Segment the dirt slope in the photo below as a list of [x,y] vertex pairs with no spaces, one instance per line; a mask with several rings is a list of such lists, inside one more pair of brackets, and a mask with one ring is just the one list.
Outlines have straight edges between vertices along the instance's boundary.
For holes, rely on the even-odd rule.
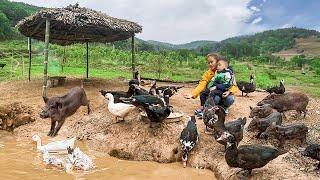
[[[76,114],[67,119],[60,131],[58,136],[49,140],[56,140],[63,139],[67,137],[76,136],[86,142],[88,148],[107,153],[118,158],[141,161],[144,160],[165,163],[180,161],[181,153],[180,147],[178,139],[182,130],[186,124],[186,116],[182,118],[180,122],[174,123],[166,123],[162,128],[154,130],[149,129],[148,121],[140,118],[138,111],[132,112],[124,123],[115,123],[115,118],[108,112],[106,101],[98,92],[100,89],[121,90],[127,90],[127,83],[122,81],[114,81],[90,79],[84,85],[87,95],[90,100],[93,112],[88,116],[85,107],[81,107]],[[252,179],[316,179],[320,177],[313,169],[313,165],[314,161],[299,155],[297,146],[292,145],[284,146],[292,151],[279,157],[263,168],[254,170]],[[202,120],[197,120],[198,130],[200,134],[200,141],[198,145],[191,154],[188,162],[188,166],[212,169],[217,178],[226,179],[235,178],[234,174],[240,169],[229,168],[224,159],[223,147],[214,141],[210,135],[204,134],[204,126]],[[34,114],[39,114],[44,103],[41,97],[41,80],[36,80],[31,83],[22,81],[1,83],[0,88],[1,95],[0,100],[0,105],[6,105],[15,102],[19,102],[34,109]],[[307,123],[310,130],[308,142],[319,142],[320,133],[319,114],[320,113],[319,100],[311,99],[308,109],[309,113],[306,119],[302,120],[290,118],[284,123],[289,123],[295,121]],[[249,106],[253,106],[268,94],[256,92],[247,97],[241,97],[237,95],[235,104],[230,110],[227,120],[232,120],[239,117],[248,116],[249,112]],[[50,127],[50,120],[43,120],[36,116],[36,121],[18,128],[14,130],[14,134],[20,138],[25,138],[29,143],[31,135],[38,134],[47,139],[46,135]],[[199,104],[199,100],[187,100],[183,98],[182,94],[191,91],[194,85],[188,84],[174,96],[171,101],[175,110],[182,112],[186,115],[192,115],[194,110]],[[58,87],[49,89],[48,95],[62,95],[71,88],[80,85],[80,80],[67,80],[65,87]],[[261,141],[254,138],[252,134],[245,132],[245,136],[241,144],[254,144],[258,143],[274,145],[274,142]]]

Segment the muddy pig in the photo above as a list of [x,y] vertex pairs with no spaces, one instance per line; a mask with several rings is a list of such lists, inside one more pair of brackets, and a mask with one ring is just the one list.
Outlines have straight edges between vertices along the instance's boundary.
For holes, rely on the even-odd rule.
[[307,112],[306,108],[308,104],[309,100],[309,98],[304,94],[295,92],[295,93],[275,94],[273,94],[269,95],[257,104],[259,106],[261,106],[265,104],[269,104],[280,113],[290,110],[296,110],[300,115],[303,111],[305,117]]
[[265,105],[254,107],[254,108],[250,106],[250,110],[251,110],[249,117],[250,118],[252,118],[256,116],[259,118],[264,118],[270,115],[273,111],[273,109],[271,105],[269,104],[263,104]]
[[87,106],[88,110],[88,115],[90,112],[90,106],[85,92],[83,88],[77,87],[70,89],[70,91],[65,95],[60,97],[56,96],[51,98],[43,97],[44,103],[45,101],[45,106],[40,114],[40,117],[44,119],[45,118],[51,118],[51,127],[49,132],[47,135],[52,137],[57,135],[57,134],[64,122],[66,118],[74,114],[80,106]]
[[281,125],[282,121],[282,118],[280,113],[278,112],[273,112],[273,113],[266,117],[267,118],[262,118],[254,117],[253,119],[250,123],[248,127],[248,131],[253,131],[258,130],[258,134],[257,137],[259,138],[262,132],[264,132],[274,121],[277,125]]
[[293,124],[285,126],[276,125],[276,124],[274,121],[266,130],[266,131],[261,134],[260,137],[263,138],[273,137],[279,140],[279,145],[281,148],[284,144],[286,139],[287,140],[298,139],[301,143],[305,143],[306,141],[306,136],[308,131],[308,127],[306,125],[302,124]]

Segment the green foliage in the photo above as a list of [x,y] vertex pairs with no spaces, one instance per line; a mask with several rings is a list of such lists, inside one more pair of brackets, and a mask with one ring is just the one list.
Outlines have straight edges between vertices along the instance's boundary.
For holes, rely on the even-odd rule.
[[18,36],[19,38],[17,31],[14,27],[17,23],[19,21],[25,17],[30,15],[40,9],[41,8],[33,6],[20,2],[13,2],[6,0],[0,0],[0,40],[7,39],[15,38]]
[[239,58],[239,57],[256,56],[260,54],[269,54],[273,52],[277,52],[281,50],[289,49],[293,47],[295,43],[295,38],[304,38],[312,36],[319,36],[320,34],[318,31],[299,28],[284,28],[286,29],[281,29],[265,31],[264,32],[249,36],[240,36],[232,38],[227,39],[222,41],[216,46],[216,50],[219,51],[225,55],[234,57]]

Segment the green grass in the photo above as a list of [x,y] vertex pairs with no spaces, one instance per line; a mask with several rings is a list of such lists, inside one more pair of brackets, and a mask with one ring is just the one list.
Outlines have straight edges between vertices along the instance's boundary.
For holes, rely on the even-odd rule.
[[[293,86],[315,97],[320,97],[320,76],[311,71],[306,71],[306,74],[302,74],[298,68],[291,68],[294,66],[288,62],[283,66],[273,66],[243,59],[240,61],[236,60],[232,60],[232,64],[234,68],[236,80],[241,80],[248,81],[250,74],[255,74],[256,78],[255,81],[258,88],[264,89],[271,86],[278,85],[280,80],[284,78],[286,86]],[[137,60],[137,67],[141,72],[142,77],[159,79],[158,71],[161,70],[160,79],[164,79],[179,82],[192,81],[199,80],[207,68],[206,63],[203,57],[196,57],[197,61],[192,60],[186,61],[181,57],[170,56],[166,55],[153,54],[148,52],[137,52],[136,56]],[[93,77],[109,79],[113,79],[118,77],[131,78],[131,56],[130,52],[121,50],[112,50],[112,48],[100,44],[91,46],[89,65],[89,77]],[[70,77],[85,77],[86,69],[85,70],[84,49],[80,44],[67,47],[66,52],[66,60],[63,74],[61,71],[60,62],[62,59],[63,48],[55,45],[50,45],[48,72],[48,76],[63,75]],[[26,45],[24,41],[5,41],[0,43],[1,52],[5,54],[0,61],[7,64],[0,72],[0,81],[7,81],[28,78],[28,56],[24,57],[26,50]],[[43,52],[43,43],[34,43],[33,48],[34,54],[38,54],[33,57],[31,74],[33,78],[43,78],[43,55],[40,54]],[[248,62],[254,66],[250,71],[248,68]],[[24,62],[24,73],[22,76],[22,62]]]

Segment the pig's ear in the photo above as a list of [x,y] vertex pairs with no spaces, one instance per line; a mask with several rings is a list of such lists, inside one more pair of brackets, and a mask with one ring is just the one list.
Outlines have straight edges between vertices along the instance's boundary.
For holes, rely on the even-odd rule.
[[48,97],[43,97],[44,102],[47,103],[48,99]]

